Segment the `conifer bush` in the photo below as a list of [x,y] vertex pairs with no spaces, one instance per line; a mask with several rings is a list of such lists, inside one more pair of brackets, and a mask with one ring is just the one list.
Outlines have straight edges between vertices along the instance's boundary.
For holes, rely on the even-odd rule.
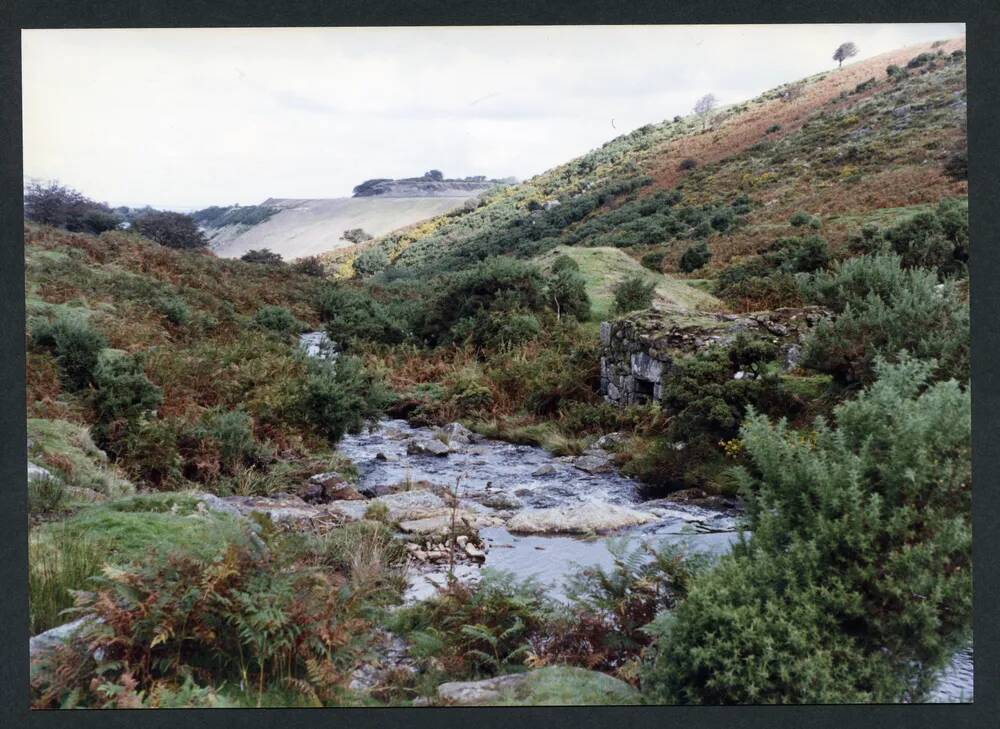
[[774,424],[755,414],[742,427],[742,440],[753,467],[736,474],[748,503],[749,532],[710,574],[695,582],[685,602],[651,627],[659,635],[642,680],[647,700],[668,703],[815,703],[919,701],[931,687],[934,673],[944,665],[971,628],[970,395],[957,381],[933,382],[933,364],[907,358],[895,365],[877,364],[875,383],[853,400],[836,407],[831,423],[819,418],[811,431],[793,432],[784,420]]
[[253,325],[257,328],[285,335],[293,335],[302,332],[305,327],[304,323],[297,319],[287,308],[279,306],[265,306],[258,309],[253,318]]

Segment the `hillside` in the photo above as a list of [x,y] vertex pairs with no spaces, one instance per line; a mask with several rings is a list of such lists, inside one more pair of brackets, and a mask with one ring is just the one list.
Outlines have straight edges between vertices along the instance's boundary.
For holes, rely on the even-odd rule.
[[[158,227],[122,229],[101,210],[25,223],[32,707],[364,706],[478,704],[801,704],[918,702],[933,699],[940,671],[958,655],[959,702],[971,692],[971,409],[964,43],[954,40],[901,50],[789,84],[713,115],[650,124],[523,183],[491,189],[474,198],[433,196],[454,185],[435,171],[414,180],[367,180],[350,200],[273,200],[247,208],[211,208],[178,222],[216,229],[215,251]],[[290,259],[323,250],[326,267],[231,257],[265,246]],[[374,240],[340,241],[349,227],[382,234]],[[42,207],[44,189],[26,195],[26,212]],[[415,185],[431,197],[397,197]]]
[[372,235],[379,235],[459,208],[478,192],[470,192],[444,196],[401,197],[391,196],[322,199],[268,199],[261,206],[277,208],[277,212],[263,222],[252,226],[230,225],[208,231],[213,251],[220,257],[237,258],[249,250],[267,248],[282,255],[287,260],[318,254],[352,245],[341,237],[345,230],[360,228]]
[[[486,196],[476,209],[430,220],[411,230],[389,234],[376,243],[397,267],[456,268],[495,253],[532,256],[558,245],[614,245],[638,258],[650,252],[664,253],[664,270],[673,273],[689,239],[705,239],[712,254],[710,268],[718,270],[730,260],[758,252],[775,238],[793,232],[788,219],[798,210],[820,218],[822,232],[835,250],[845,245],[848,235],[881,210],[916,206],[966,194],[968,184],[945,170],[951,160],[965,159],[965,84],[964,39],[905,48],[779,87],[754,99],[719,110],[703,130],[703,120],[692,116],[642,127],[558,168]],[[886,70],[893,65],[901,70],[890,77]]]

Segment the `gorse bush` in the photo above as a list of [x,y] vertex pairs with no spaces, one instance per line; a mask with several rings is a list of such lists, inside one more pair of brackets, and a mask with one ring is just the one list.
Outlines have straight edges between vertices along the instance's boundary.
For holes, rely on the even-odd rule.
[[107,437],[109,425],[118,421],[135,421],[147,413],[159,407],[163,399],[162,390],[151,382],[145,375],[142,359],[119,350],[104,349],[100,354],[94,373],[95,394],[94,405],[98,423],[96,430],[99,437]]
[[934,672],[945,664],[971,625],[970,393],[953,381],[931,384],[932,364],[906,360],[895,366],[878,364],[876,382],[858,397],[835,408],[833,425],[818,419],[811,433],[795,433],[783,421],[774,426],[762,416],[752,416],[742,428],[743,443],[754,467],[738,475],[749,504],[749,538],[743,538],[712,572],[694,583],[686,600],[669,617],[656,623],[657,643],[642,680],[649,701],[672,703],[814,703],[919,701],[931,686]]
[[300,274],[316,277],[325,277],[325,270],[321,260],[318,256],[307,256],[295,260],[290,266],[293,271]]
[[679,265],[680,270],[685,273],[690,273],[702,268],[708,263],[711,258],[711,254],[705,242],[701,242],[689,247],[680,258]]
[[391,396],[380,380],[365,370],[359,359],[341,354],[334,363],[310,360],[308,373],[302,386],[297,405],[302,420],[332,440],[337,441],[347,432],[358,432],[365,421],[376,418],[390,402]]
[[216,408],[205,413],[198,424],[181,436],[181,451],[188,454],[188,477],[194,480],[209,481],[218,475],[235,475],[241,468],[266,465],[273,457],[272,450],[255,440],[253,429],[253,418],[241,409],[231,410]]
[[83,316],[60,313],[51,322],[39,319],[32,321],[30,327],[34,343],[39,346],[49,348],[55,356],[63,382],[69,389],[80,390],[92,384],[99,354],[108,344],[103,335],[94,329]]
[[936,270],[941,279],[963,276],[967,273],[967,264],[970,253],[967,203],[952,200],[940,203],[935,210],[917,214],[884,231],[883,235],[891,250],[900,255],[901,265],[906,268],[919,267]]
[[356,274],[360,277],[368,277],[385,270],[391,264],[388,255],[384,249],[377,247],[370,247],[358,254],[353,263],[353,267]]
[[260,329],[284,335],[295,335],[305,330],[305,324],[299,320],[285,307],[277,306],[266,306],[258,309],[253,318],[253,325]]
[[627,277],[614,286],[613,297],[612,314],[623,314],[633,311],[649,308],[652,304],[656,283],[636,274]]
[[939,376],[954,376],[964,381],[969,378],[969,308],[952,282],[940,284],[934,272],[919,268],[907,269],[902,266],[902,259],[894,254],[874,254],[847,259],[828,273],[819,273],[803,287],[810,300],[834,310],[836,316],[818,323],[806,343],[803,360],[805,366],[830,374],[843,383],[871,383],[874,377],[874,363],[879,356],[894,359],[904,349],[918,358],[937,362]]
[[366,341],[394,344],[402,342],[406,337],[407,325],[406,321],[394,316],[387,305],[371,296],[367,290],[353,288],[343,285],[332,285],[324,288],[317,302],[317,308],[331,338],[338,342],[348,344]]

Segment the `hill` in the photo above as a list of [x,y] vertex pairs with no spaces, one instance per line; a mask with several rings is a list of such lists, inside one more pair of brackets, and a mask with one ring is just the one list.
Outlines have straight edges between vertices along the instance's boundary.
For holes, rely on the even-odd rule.
[[834,251],[844,247],[850,234],[886,209],[905,209],[967,194],[961,166],[966,154],[964,38],[897,50],[777,88],[751,100],[725,107],[709,121],[693,116],[643,126],[575,160],[516,185],[485,195],[475,208],[424,222],[413,229],[388,234],[376,243],[398,267],[455,269],[490,255],[509,254],[530,257],[559,245],[619,246],[636,258],[652,252],[663,253],[664,271],[675,272],[689,239],[705,240],[712,255],[710,270],[717,270],[770,244],[775,238],[792,233],[791,216],[799,210],[816,217]]
[[331,199],[269,199],[260,205],[278,210],[264,221],[251,226],[236,223],[208,230],[213,251],[220,257],[235,258],[252,249],[268,248],[288,260],[323,253],[353,244],[341,237],[346,230],[360,228],[372,235],[380,235],[459,208],[477,193],[471,192],[450,196],[397,197],[393,196],[337,198]]

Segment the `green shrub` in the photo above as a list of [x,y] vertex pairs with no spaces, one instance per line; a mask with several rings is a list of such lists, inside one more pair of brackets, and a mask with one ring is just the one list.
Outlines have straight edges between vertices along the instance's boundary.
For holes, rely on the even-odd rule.
[[156,308],[170,323],[179,326],[185,326],[191,321],[191,310],[183,299],[175,296],[170,296],[159,299],[156,303]]
[[934,58],[934,54],[925,52],[916,56],[909,61],[906,66],[907,69],[914,69],[929,64]]
[[83,317],[60,312],[53,321],[35,320],[31,323],[32,336],[35,344],[52,350],[56,358],[62,380],[67,387],[76,390],[80,390],[92,384],[94,371],[97,367],[99,351],[107,347],[107,342],[103,335],[93,329]]
[[53,181],[45,184],[34,182],[27,185],[24,196],[24,214],[26,219],[76,232],[83,232],[96,234],[117,228],[123,221],[121,217],[105,204],[94,201],[75,190]]
[[856,399],[838,406],[834,413],[836,428],[819,419],[811,432],[799,433],[755,415],[743,426],[743,441],[755,470],[738,475],[749,504],[749,538],[743,538],[712,572],[694,583],[684,603],[650,627],[659,637],[641,681],[647,701],[670,703],[834,703],[919,701],[971,627],[970,395],[953,381],[930,385],[931,365],[908,360],[894,367],[879,365],[876,383]]
[[623,314],[633,311],[649,308],[652,304],[655,288],[655,282],[649,281],[643,276],[636,274],[627,277],[616,284],[613,289],[613,298],[612,313],[617,314]]
[[307,326],[299,320],[285,307],[268,305],[258,309],[253,318],[253,325],[257,328],[285,335],[295,335],[303,331]]
[[550,270],[552,274],[559,274],[566,271],[579,272],[580,268],[578,262],[571,256],[563,254],[557,257],[553,262]]
[[968,179],[968,156],[966,151],[961,151],[954,154],[947,160],[944,166],[945,173],[952,179],[957,181]]
[[765,133],[768,134],[776,133],[782,129],[782,126],[779,124],[773,124],[767,128]]
[[879,356],[894,360],[903,349],[922,359],[937,360],[939,376],[954,376],[967,381],[969,369],[969,308],[952,282],[939,283],[936,273],[922,269],[905,269],[899,256],[892,254],[876,254],[848,259],[828,273],[817,274],[804,288],[813,301],[834,310],[836,316],[817,325],[804,346],[803,365],[833,375],[839,382],[869,384],[874,376],[874,363]]
[[133,423],[144,415],[160,406],[163,400],[162,390],[151,382],[144,373],[142,359],[119,350],[105,349],[100,353],[94,375],[95,392],[93,400],[97,419],[95,433],[99,441],[106,442],[109,438],[111,425],[119,421]]
[[655,251],[643,255],[640,262],[643,267],[658,273],[662,272],[662,264],[665,257],[665,253],[661,251]]
[[887,66],[886,71],[887,76],[895,81],[900,81],[908,76],[908,72],[904,69],[894,64]]
[[680,270],[685,273],[691,273],[705,266],[711,258],[711,254],[706,243],[702,241],[689,247],[680,258],[679,265]]
[[354,259],[353,266],[356,274],[360,277],[368,277],[385,270],[390,264],[389,257],[383,248],[376,246],[367,248],[363,251]]
[[325,269],[319,256],[307,256],[295,260],[291,265],[291,270],[297,273],[314,277],[325,277]]
[[964,275],[967,271],[967,262],[969,258],[969,233],[967,204],[954,200],[941,202],[934,211],[920,213],[886,230],[883,235],[893,251],[900,256],[902,265],[907,268],[920,267],[937,270],[941,279]]
[[299,406],[302,419],[333,441],[339,440],[346,432],[358,432],[366,420],[375,419],[390,402],[390,396],[381,381],[365,370],[358,358],[342,355],[334,363],[312,360],[300,395]]
[[324,288],[317,301],[317,307],[331,338],[335,341],[347,344],[365,341],[371,341],[389,344],[397,344],[405,340],[408,323],[405,317],[394,316],[386,305],[372,296],[366,290],[353,288],[342,285],[331,285]]
[[253,418],[241,409],[229,410],[222,408],[214,408],[203,415],[199,423],[189,430],[183,437],[182,450],[190,450],[195,462],[188,466],[196,470],[188,474],[200,480],[211,480],[216,474],[234,475],[242,468],[266,465],[273,457],[273,452],[255,439],[253,431]]
[[138,215],[132,223],[132,228],[142,235],[164,246],[177,249],[194,249],[207,247],[208,241],[191,216],[175,212],[151,210]]
[[266,247],[262,249],[255,249],[249,250],[240,257],[241,261],[255,264],[277,266],[283,264],[283,259],[281,255],[272,251]]
[[812,216],[808,213],[800,210],[794,213],[789,220],[790,224],[795,227],[799,227],[804,225],[808,225],[812,219]]
[[[564,316],[576,318],[579,322],[589,319],[591,302],[586,290],[586,279],[579,273],[578,266],[574,269],[565,264],[557,269],[554,264],[552,273],[546,285],[548,299],[560,320]],[[562,256],[574,264],[577,264],[570,257]]]
[[698,163],[695,159],[691,158],[685,158],[679,165],[679,170],[684,171],[691,170],[696,168]]

